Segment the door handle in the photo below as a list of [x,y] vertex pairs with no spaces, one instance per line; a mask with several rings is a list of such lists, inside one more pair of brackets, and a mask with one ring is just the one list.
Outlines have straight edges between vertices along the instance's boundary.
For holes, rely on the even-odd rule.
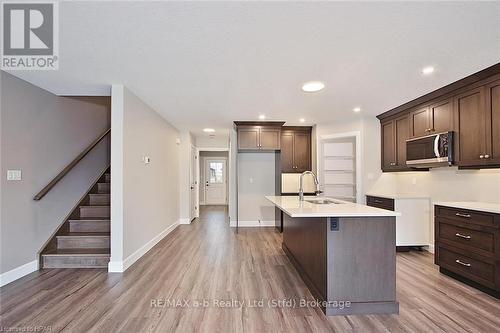
[[438,135],[440,134],[436,135],[436,137],[434,141],[434,151],[436,158],[439,158],[440,156],[439,147],[439,143],[440,135]]
[[463,235],[459,233],[456,233],[455,236],[458,237],[466,239],[471,239],[471,236],[469,235]]
[[456,258],[455,262],[463,266],[470,267],[471,267],[471,264],[469,263],[462,262],[461,260],[457,259]]

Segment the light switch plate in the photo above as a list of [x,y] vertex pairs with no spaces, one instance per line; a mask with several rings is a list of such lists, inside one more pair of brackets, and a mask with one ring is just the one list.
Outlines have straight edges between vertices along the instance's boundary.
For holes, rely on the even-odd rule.
[[22,171],[20,170],[7,170],[7,180],[12,181],[20,181],[22,178]]

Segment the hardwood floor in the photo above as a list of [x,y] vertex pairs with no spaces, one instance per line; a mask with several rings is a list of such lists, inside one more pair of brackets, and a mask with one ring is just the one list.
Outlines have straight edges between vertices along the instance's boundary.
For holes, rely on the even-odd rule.
[[[63,332],[191,332],[195,331],[212,332],[415,332],[498,332],[500,328],[500,301],[439,273],[431,255],[426,252],[397,253],[397,294],[400,305],[400,315],[384,315],[327,317],[317,308],[265,307],[244,307],[222,308],[214,306],[214,300],[241,300],[246,301],[278,299],[306,299],[311,301],[312,297],[281,249],[281,236],[271,228],[242,228],[237,235],[229,226],[224,206],[206,207],[202,211],[202,217],[189,225],[181,225],[123,274],[109,273],[102,269],[46,269],[29,275],[0,289],[0,330],[41,326],[40,331]],[[191,307],[152,306],[152,302],[159,304],[167,299],[189,300]],[[194,300],[210,302],[208,307],[194,307]]]

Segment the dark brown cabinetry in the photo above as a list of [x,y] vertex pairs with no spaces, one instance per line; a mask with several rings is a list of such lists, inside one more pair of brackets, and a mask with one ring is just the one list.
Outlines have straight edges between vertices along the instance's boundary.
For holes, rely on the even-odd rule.
[[496,64],[482,71],[425,95],[378,116],[381,123],[381,167],[384,172],[414,170],[406,166],[406,139],[425,136],[431,134],[454,131],[454,159],[459,168],[487,168],[500,167],[500,64]]
[[280,150],[281,146],[281,130],[282,122],[268,122],[264,123],[248,122],[234,122],[237,126],[238,138],[238,151],[251,151],[266,150],[273,151]]
[[500,79],[484,86],[463,93],[455,97],[455,107],[457,128],[459,137],[457,157],[459,166],[466,167],[487,167],[500,165]]
[[484,91],[482,87],[457,95],[454,99],[454,105],[457,120],[458,154],[457,158],[459,166],[481,165],[484,161],[485,141],[485,108],[484,104],[485,100]]
[[444,206],[435,206],[435,263],[440,266],[440,271],[457,278],[499,298],[500,284],[500,215],[490,213]]
[[452,99],[446,99],[424,107],[418,108],[414,111],[410,112],[410,131],[411,137],[419,137],[434,133],[446,132],[453,130],[453,116]]
[[383,122],[381,123],[382,139],[382,170],[387,171],[402,171],[411,169],[406,166],[406,141],[409,137],[409,117],[407,115]]
[[281,171],[284,173],[301,173],[308,170],[311,170],[311,127],[283,127],[281,134]]

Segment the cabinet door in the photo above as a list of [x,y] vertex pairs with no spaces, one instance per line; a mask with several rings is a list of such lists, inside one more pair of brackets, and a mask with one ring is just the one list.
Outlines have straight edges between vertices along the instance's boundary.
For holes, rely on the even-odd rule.
[[453,115],[452,100],[448,99],[432,105],[429,108],[430,123],[430,127],[433,133],[438,133],[450,131],[453,129]]
[[489,84],[486,88],[486,100],[487,98],[486,107],[486,151],[485,160],[487,164],[496,164],[500,165],[500,80]]
[[300,132],[296,131],[294,135],[294,160],[295,172],[299,172],[301,173],[305,171],[311,170],[311,137],[310,133],[304,132]]
[[394,121],[389,121],[381,124],[382,140],[382,171],[388,171],[395,167],[395,144],[394,125]]
[[281,130],[276,128],[261,128],[260,131],[259,141],[259,145],[260,149],[267,150],[279,150],[280,148],[280,142]]
[[241,150],[254,150],[259,149],[259,129],[257,128],[242,128],[238,129],[238,149]]
[[429,122],[429,110],[426,106],[425,108],[419,109],[410,113],[411,120],[411,136],[414,137],[424,136],[429,134],[430,125]]
[[478,88],[459,95],[454,98],[454,107],[456,126],[458,133],[458,166],[478,166],[484,164],[485,146],[485,101],[483,88]]
[[394,120],[396,140],[395,138],[396,146],[396,158],[395,160],[398,168],[406,168],[406,140],[409,139],[409,123],[408,116],[405,116]]
[[293,157],[293,153],[294,149],[293,145],[294,137],[294,132],[290,131],[283,131],[281,135],[281,169],[283,173],[291,173],[295,172]]

